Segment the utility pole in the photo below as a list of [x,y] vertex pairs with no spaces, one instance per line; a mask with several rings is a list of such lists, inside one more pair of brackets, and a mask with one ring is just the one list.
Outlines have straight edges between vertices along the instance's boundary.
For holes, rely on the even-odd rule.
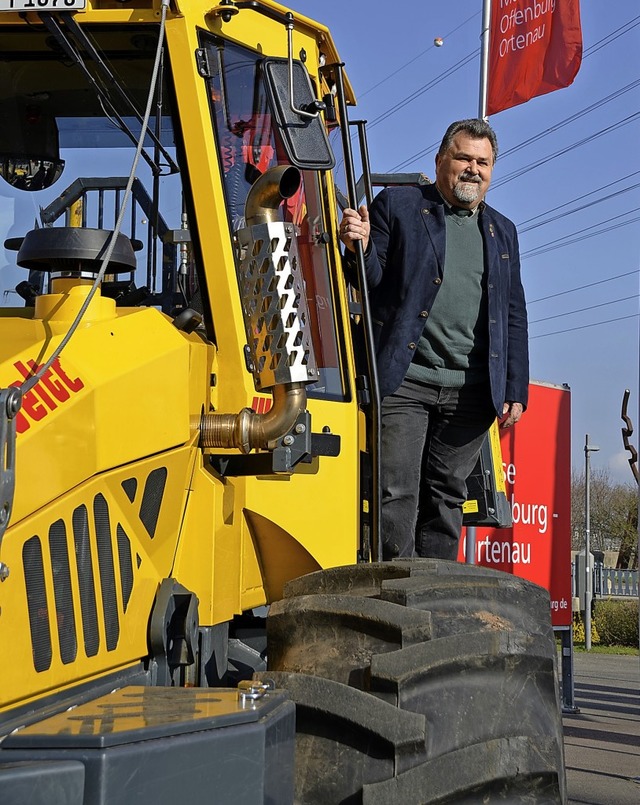
[[588,433],[585,438],[585,444],[584,448],[585,456],[585,579],[584,596],[585,616],[584,620],[585,636],[585,651],[591,650],[591,613],[592,591],[592,581],[593,575],[591,571],[590,558],[590,453],[598,451],[600,447],[590,444]]

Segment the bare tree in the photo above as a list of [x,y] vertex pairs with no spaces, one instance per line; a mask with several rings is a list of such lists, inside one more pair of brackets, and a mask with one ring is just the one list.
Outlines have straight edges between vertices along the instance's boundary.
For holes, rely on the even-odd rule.
[[[612,482],[608,469],[591,469],[590,478],[590,542],[592,550],[617,550],[619,554],[617,563],[619,567],[637,567],[638,561],[637,545],[638,537],[638,490],[636,485]],[[571,511],[572,533],[572,550],[581,550],[584,546],[585,524],[585,472],[573,470],[572,475],[572,506]]]

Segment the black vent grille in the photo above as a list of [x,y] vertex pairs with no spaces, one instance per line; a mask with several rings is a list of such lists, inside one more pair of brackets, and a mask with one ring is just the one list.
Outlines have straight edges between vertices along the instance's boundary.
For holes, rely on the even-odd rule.
[[117,539],[120,569],[120,575],[123,605],[123,610],[126,612],[128,604],[133,588],[133,571],[131,545],[130,541],[126,533],[120,524],[117,525]]
[[122,487],[129,500],[133,503],[137,489],[137,478],[129,478],[122,482]]
[[112,650],[116,648],[119,634],[119,619],[116,594],[114,562],[109,513],[107,502],[102,494],[98,494],[94,499],[94,514],[98,554],[99,572],[102,590],[102,599],[107,649]]
[[65,664],[75,661],[77,652],[76,627],[73,605],[69,555],[66,530],[64,521],[60,519],[51,525],[49,532],[49,545],[51,565],[53,576],[56,620],[61,660]]
[[98,629],[98,624],[94,572],[91,549],[87,508],[83,505],[75,509],[72,518],[81,607],[82,622],[85,652],[87,657],[95,656],[98,652],[100,644],[100,637]]
[[23,564],[26,588],[34,667],[39,672],[47,670],[51,666],[52,650],[49,613],[46,596],[44,568],[41,542],[39,536],[33,536],[24,543],[23,550]]
[[[120,635],[120,612],[117,592],[121,591],[123,612],[127,611],[135,585],[135,574],[143,563],[140,554],[133,551],[131,537],[119,521],[113,533],[111,523],[112,519],[107,499],[99,492],[90,504],[78,506],[73,512],[70,523],[64,519],[58,519],[49,526],[48,537],[33,536],[24,543],[22,554],[34,667],[38,673],[52,668],[54,632],[57,636],[61,662],[65,664],[74,662],[83,649],[86,657],[96,656],[101,649],[100,612],[104,621],[105,642],[103,650],[112,651],[117,648]],[[131,503],[140,498],[140,523],[152,539],[155,534],[167,479],[167,468],[161,467],[150,472],[143,486],[134,476],[122,482],[122,487]],[[53,600],[48,599],[46,582],[49,566],[43,553],[47,548],[52,576],[49,589],[53,589]],[[114,537],[120,574],[117,579],[114,551]],[[74,603],[73,588],[78,590],[79,613]]]
[[145,484],[140,511],[140,518],[148,532],[150,537],[154,538],[167,477],[167,472],[166,468],[162,467],[154,470],[150,473]]

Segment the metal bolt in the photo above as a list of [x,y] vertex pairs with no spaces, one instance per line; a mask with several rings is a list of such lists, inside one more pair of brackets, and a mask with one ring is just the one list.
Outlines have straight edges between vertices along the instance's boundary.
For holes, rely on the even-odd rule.
[[18,413],[21,407],[22,399],[22,392],[18,389],[13,389],[8,393],[6,400],[6,409],[8,418],[11,419]]
[[304,424],[300,423],[298,423],[295,427],[294,429],[297,434],[302,434],[306,432],[306,428]]
[[272,680],[267,680],[264,682],[260,682],[248,680],[242,680],[238,685],[238,698],[242,706],[252,705],[252,702],[267,695],[275,686]]
[[290,446],[295,442],[294,437],[290,435],[286,435],[283,439],[283,444],[286,446]]

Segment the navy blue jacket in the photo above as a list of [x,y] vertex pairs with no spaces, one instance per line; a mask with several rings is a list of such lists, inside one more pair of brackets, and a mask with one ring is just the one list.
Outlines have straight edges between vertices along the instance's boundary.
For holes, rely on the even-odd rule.
[[[387,188],[379,193],[370,206],[371,236],[365,256],[365,263],[376,348],[380,392],[382,397],[393,394],[403,381],[443,278],[446,238],[444,202],[434,185]],[[489,335],[489,376],[493,401],[497,415],[502,416],[503,401],[527,403],[529,378],[527,317],[520,273],[519,249],[516,229],[511,221],[483,202],[479,214],[484,243]],[[348,263],[354,257],[347,251]]]

